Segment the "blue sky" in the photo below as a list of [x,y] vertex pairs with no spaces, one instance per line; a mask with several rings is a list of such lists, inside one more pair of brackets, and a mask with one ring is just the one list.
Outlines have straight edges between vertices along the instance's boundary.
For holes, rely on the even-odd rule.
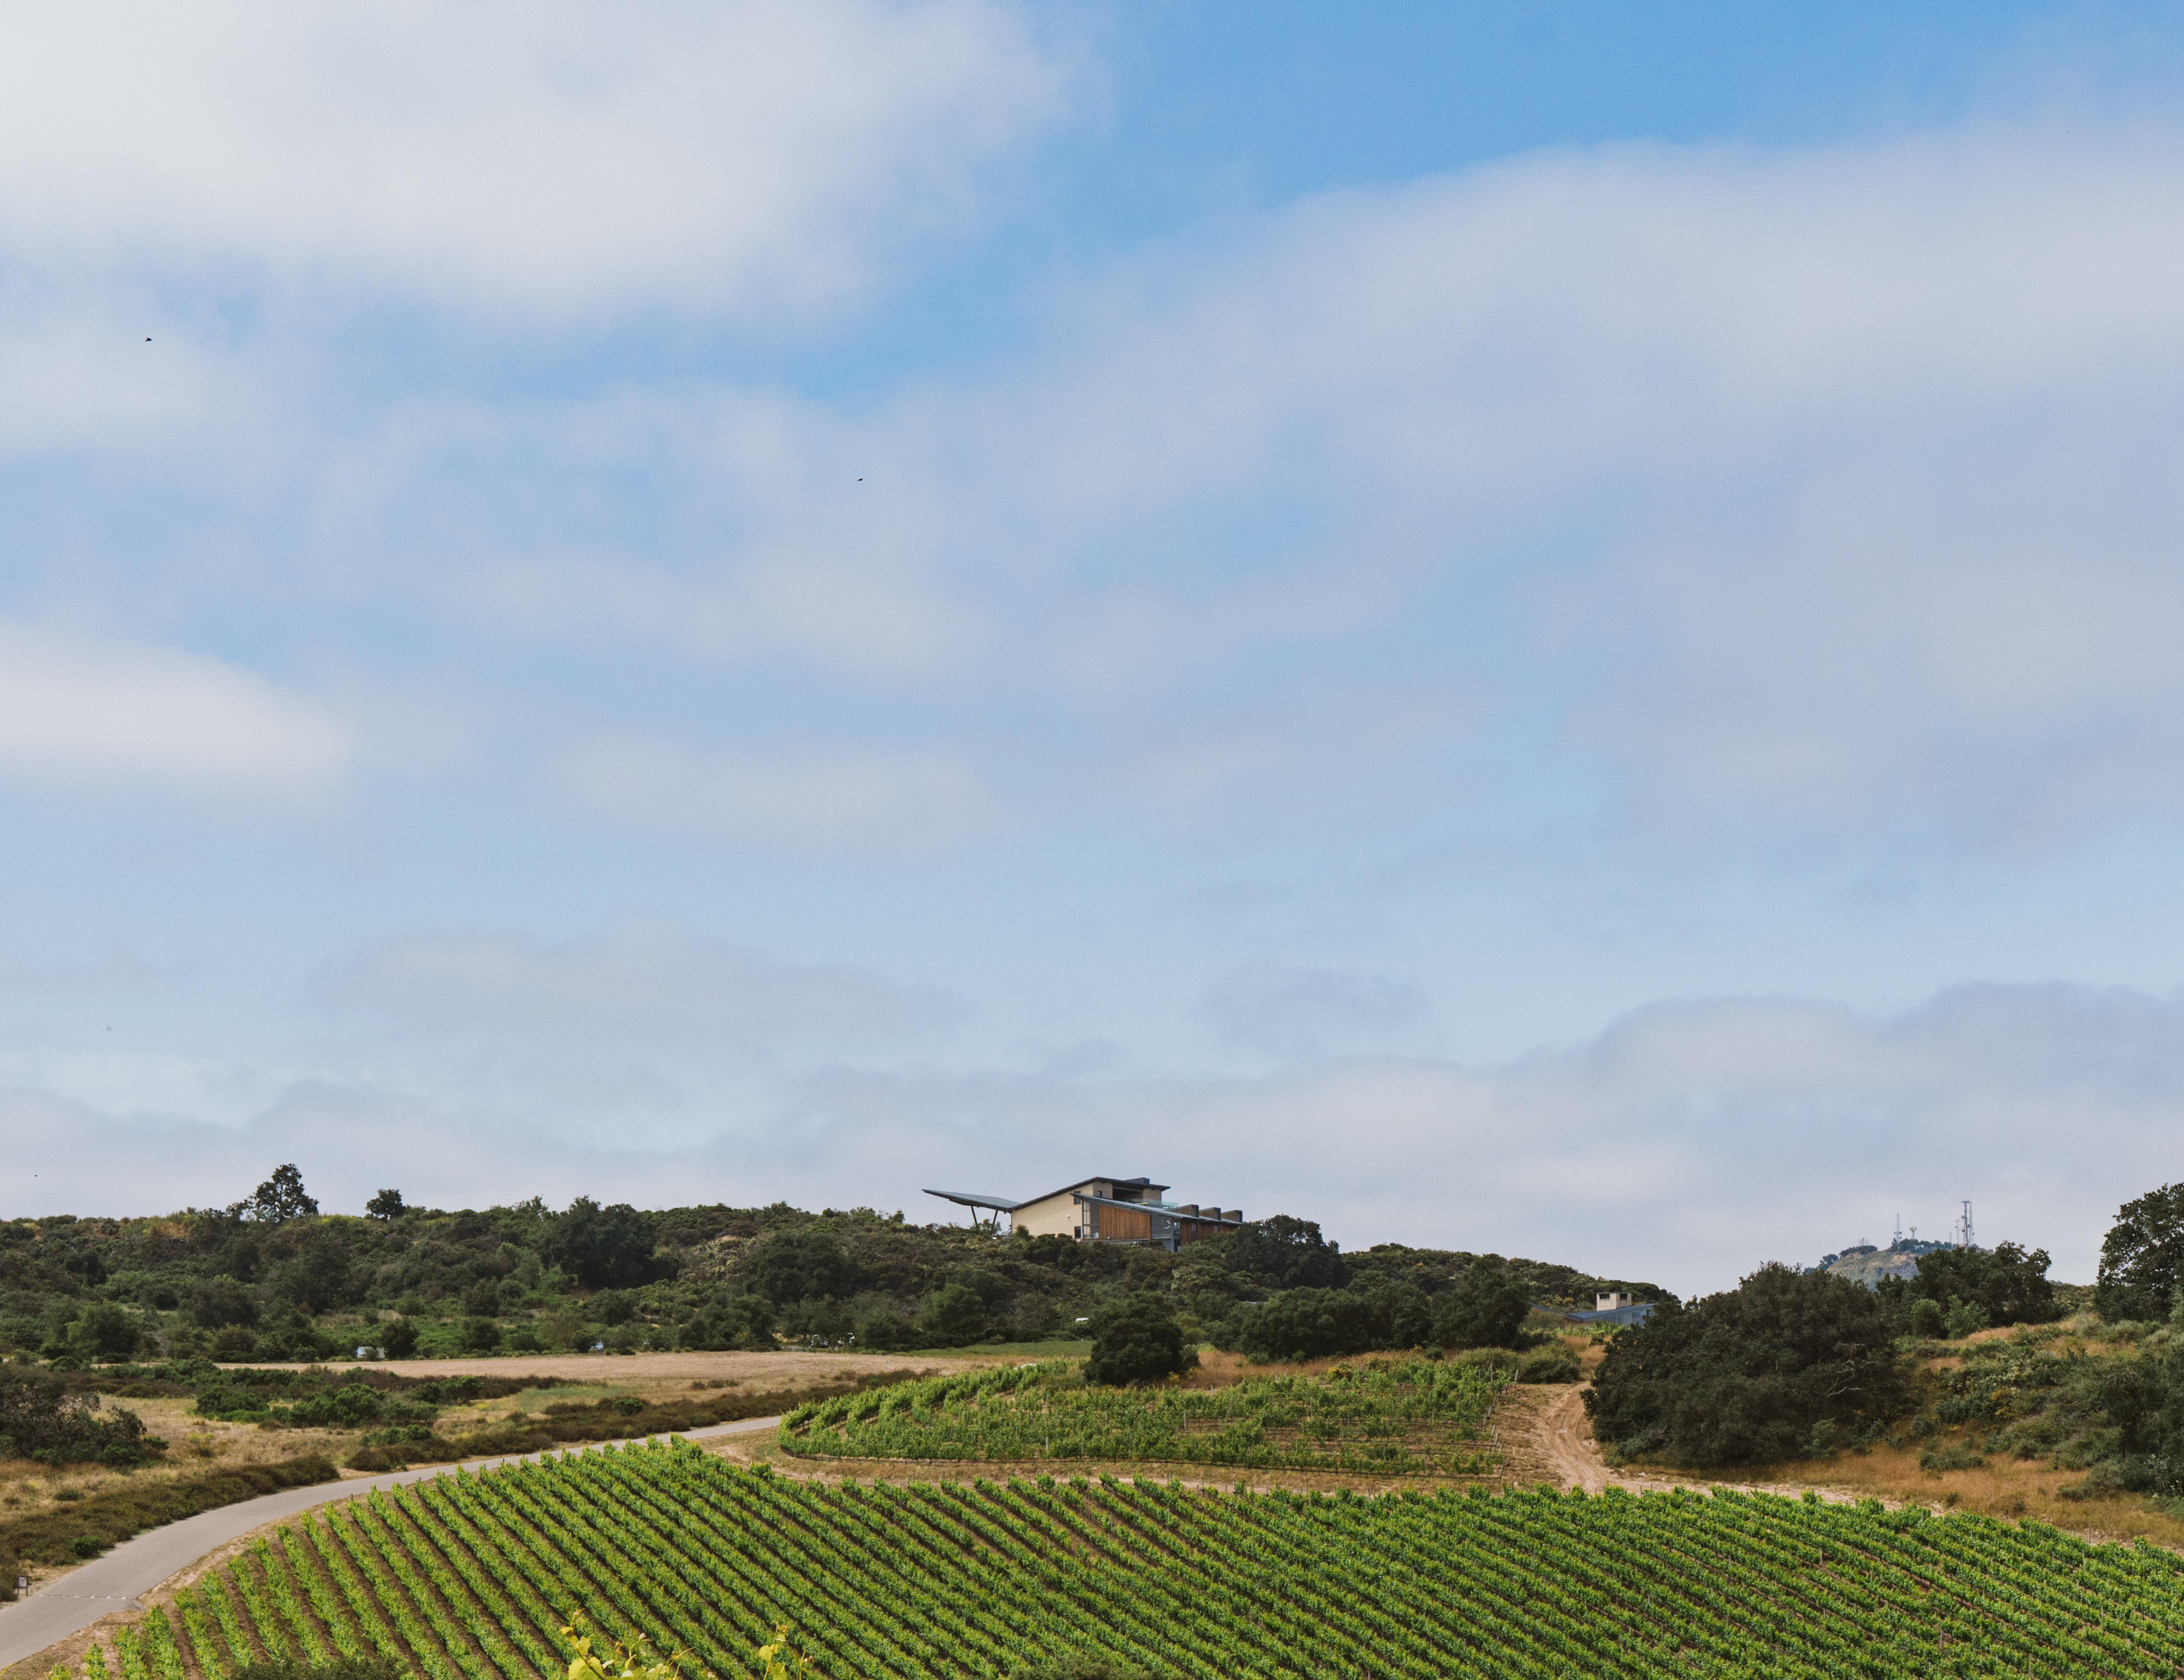
[[1956,1211],[2087,1278],[2114,1206],[2168,1177],[2184,1068],[2176,452],[2184,439],[2184,129],[2171,92],[2184,28],[2159,7],[1517,8],[804,3],[791,6],[255,8],[46,14],[0,70],[0,1119],[5,1213],[140,1212],[231,1199],[286,1158],[337,1208],[386,1184],[442,1204],[571,1196],[918,1208],[928,1183],[1028,1194],[1087,1171],[1150,1172],[1186,1198],[1319,1218],[1336,1236],[1520,1252],[1694,1290]]

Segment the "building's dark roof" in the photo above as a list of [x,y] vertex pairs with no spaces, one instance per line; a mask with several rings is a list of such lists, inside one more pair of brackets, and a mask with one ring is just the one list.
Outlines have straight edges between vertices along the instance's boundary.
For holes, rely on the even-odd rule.
[[1079,1203],[1160,1213],[1174,1219],[1199,1220],[1240,1226],[1242,1221],[1209,1213],[1189,1214],[1176,1208],[1089,1195],[1078,1191],[1075,1199]]
[[1084,1185],[1102,1181],[1118,1186],[1125,1186],[1161,1192],[1171,1188],[1168,1185],[1156,1183],[1144,1176],[1125,1177],[1110,1175],[1090,1175],[1041,1196],[1028,1198],[1015,1206],[1026,1206],[1081,1190]]
[[927,1189],[922,1192],[960,1205],[1001,1211],[1013,1211],[1025,1203],[970,1192],[958,1192]]

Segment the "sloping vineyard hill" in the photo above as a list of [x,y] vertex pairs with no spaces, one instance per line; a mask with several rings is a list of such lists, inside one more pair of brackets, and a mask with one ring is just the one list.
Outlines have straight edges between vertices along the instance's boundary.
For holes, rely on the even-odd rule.
[[1418,1493],[1367,1499],[1048,1478],[1006,1483],[826,1486],[731,1466],[686,1443],[667,1442],[428,1481],[292,1524],[91,1652],[88,1680],[223,1680],[253,1657],[382,1655],[421,1680],[559,1680],[567,1657],[558,1631],[579,1608],[613,1637],[644,1635],[724,1677],[746,1674],[775,1622],[788,1621],[829,1676],[1002,1676],[1067,1649],[1106,1652],[1178,1676],[1626,1676],[2173,1675],[2184,1665],[2184,1563],[2148,1547],[2092,1546],[2040,1526],[1756,1496]]

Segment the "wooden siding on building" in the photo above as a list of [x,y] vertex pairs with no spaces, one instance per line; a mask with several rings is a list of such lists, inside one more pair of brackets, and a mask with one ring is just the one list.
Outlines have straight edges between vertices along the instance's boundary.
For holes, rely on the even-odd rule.
[[1092,1209],[1096,1235],[1101,1241],[1150,1241],[1153,1236],[1151,1212],[1106,1205],[1095,1205]]

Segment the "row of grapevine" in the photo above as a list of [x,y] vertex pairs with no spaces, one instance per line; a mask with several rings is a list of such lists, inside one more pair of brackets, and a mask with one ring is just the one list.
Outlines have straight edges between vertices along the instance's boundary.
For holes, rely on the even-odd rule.
[[1417,1359],[1325,1376],[1262,1376],[1216,1388],[1108,1389],[1084,1383],[1068,1361],[933,1378],[801,1407],[784,1418],[777,1432],[783,1449],[798,1456],[1009,1461],[1052,1460],[1139,1460],[1387,1474],[1485,1475],[1498,1460],[1484,1438],[1485,1420],[1504,1389],[1506,1375],[1490,1367]]
[[676,1441],[448,1476],[342,1504],[257,1544],[89,1654],[83,1680],[223,1680],[259,1656],[384,1656],[418,1680],[560,1680],[567,1656],[559,1630],[580,1610],[610,1639],[645,1638],[726,1679],[747,1673],[775,1625],[788,1622],[827,1677],[1000,1676],[1062,1650],[1104,1652],[1195,1680],[1251,1676],[1774,1676],[1844,1680],[1897,1675],[2171,1676],[2184,1668],[2184,1561],[2148,1547],[2092,1546],[2041,1526],[1752,1495],[1412,1493],[1381,1497],[1233,1493],[1109,1479],[827,1486],[739,1468]]

